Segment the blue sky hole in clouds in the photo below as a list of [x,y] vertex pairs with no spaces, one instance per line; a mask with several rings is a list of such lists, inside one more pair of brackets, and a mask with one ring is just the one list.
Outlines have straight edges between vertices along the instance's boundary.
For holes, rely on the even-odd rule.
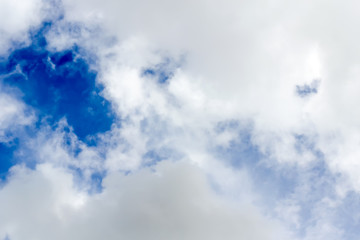
[[143,69],[142,75],[148,77],[154,78],[160,84],[164,84],[168,83],[173,76],[176,68],[181,64],[177,61],[170,58],[164,58],[162,62],[153,66]]
[[[296,142],[294,147],[300,153],[307,151],[311,152],[317,159],[305,169],[302,169],[293,164],[275,164],[276,162],[269,165],[271,161],[267,161],[268,156],[259,149],[252,141],[252,124],[230,121],[224,122],[218,124],[217,130],[220,134],[223,131],[236,131],[238,135],[238,139],[231,141],[227,147],[219,146],[216,149],[216,155],[227,161],[230,166],[240,169],[244,168],[250,173],[255,184],[260,192],[267,196],[266,201],[277,201],[291,196],[294,192],[295,188],[305,180],[310,183],[313,179],[323,179],[315,184],[310,184],[317,193],[312,195],[311,199],[315,201],[319,197],[326,193],[329,197],[332,193],[331,183],[335,181],[334,177],[329,171],[324,161],[323,154],[317,150],[315,145],[312,141],[311,137],[301,134],[294,135]],[[304,173],[307,173],[306,178]]]
[[[301,236],[305,236],[307,227],[309,227],[317,217],[315,206],[321,206],[323,198],[336,199],[335,183],[337,182],[337,176],[329,170],[322,153],[317,150],[310,137],[301,134],[295,135],[296,141],[295,147],[298,152],[311,151],[316,157],[314,161],[303,167],[295,164],[278,164],[267,161],[267,156],[258,149],[252,142],[251,137],[252,132],[251,125],[242,128],[240,123],[232,122],[219,124],[219,131],[226,131],[230,130],[239,132],[237,141],[231,141],[227,147],[217,147],[216,154],[226,161],[232,167],[239,169],[245,169],[250,175],[254,185],[263,198],[258,200],[262,206],[275,206],[281,201],[290,201],[299,206],[299,214],[300,228],[292,229]],[[271,207],[267,210],[273,214],[278,214]],[[352,224],[357,227],[360,223]],[[351,214],[344,216],[349,218]]]
[[316,79],[309,84],[297,85],[296,86],[296,92],[299,97],[303,98],[308,97],[314,95],[318,93],[318,89],[320,84],[320,80]]
[[[30,32],[31,38],[31,44],[27,46],[16,44],[22,47],[11,52],[8,57],[0,57],[0,72],[2,79],[3,90],[21,100],[35,111],[38,121],[32,126],[26,126],[24,130],[12,133],[17,140],[17,144],[1,143],[0,148],[1,159],[0,166],[0,176],[4,179],[10,167],[20,159],[30,159],[33,155],[23,142],[36,135],[37,130],[44,124],[52,126],[54,131],[59,120],[66,118],[68,126],[77,137],[91,147],[98,144],[96,134],[109,131],[116,118],[115,114],[112,110],[110,102],[101,96],[102,86],[95,82],[97,73],[91,69],[87,62],[80,54],[77,46],[60,52],[52,52],[47,49],[46,33],[51,27],[53,23],[44,23],[40,29]],[[23,148],[21,153],[15,154],[19,148]],[[31,160],[28,165],[34,165]]]
[[338,176],[330,171],[325,161],[321,159],[313,162],[306,167],[302,168],[297,168],[296,170],[298,173],[296,180],[297,184],[293,197],[296,201],[300,208],[299,215],[301,224],[300,225],[299,233],[303,236],[306,234],[306,228],[312,225],[320,217],[318,212],[318,208],[324,207],[325,208],[330,208],[323,201],[324,199],[335,200],[337,196],[335,188],[337,179]]
[[13,156],[16,149],[18,145],[18,139],[15,139],[15,140],[9,143],[0,143],[0,178],[1,180],[5,180],[8,170],[14,163]]
[[348,229],[344,233],[344,239],[351,240],[358,240],[360,235],[360,215],[359,211],[353,211],[360,208],[360,194],[352,191],[347,194],[340,207],[336,209],[335,214],[335,225],[340,229]]
[[166,160],[170,160],[176,161],[182,158],[183,156],[184,155],[178,152],[173,149],[166,147],[160,147],[162,148],[152,149],[148,151],[142,156],[143,160],[143,167],[149,167],[154,166],[160,162]]
[[60,52],[49,52],[46,48],[47,43],[43,33],[49,25],[48,23],[44,28],[34,35],[30,46],[15,51],[11,54],[6,62],[2,64],[6,68],[2,70],[2,74],[8,74],[17,70],[21,71],[11,75],[4,79],[4,84],[21,90],[24,102],[37,110],[39,119],[47,118],[49,124],[54,124],[62,118],[66,117],[68,124],[74,129],[74,133],[82,140],[85,141],[87,136],[92,135],[110,130],[111,126],[114,121],[115,116],[111,109],[111,105],[106,99],[101,96],[102,86],[96,83],[96,72],[91,70],[85,59],[80,56],[76,46],[71,49]]
[[[102,182],[103,184],[103,179],[106,175],[106,171],[102,170],[101,171],[93,169],[82,169],[78,167],[73,166],[69,166],[69,168],[72,172],[74,177],[75,183],[77,187],[82,188],[87,185],[87,192],[90,194],[95,194],[100,193],[103,191],[103,187]],[[91,173],[89,177],[85,177],[85,171],[91,171]]]
[[220,122],[216,129],[219,133],[223,131],[236,131],[238,137],[236,140],[232,140],[227,147],[218,146],[215,153],[220,159],[224,159],[231,167],[238,169],[246,169],[252,176],[255,184],[260,189],[257,189],[269,197],[266,201],[274,201],[289,194],[295,185],[294,177],[287,173],[267,164],[266,159],[266,155],[260,151],[258,147],[252,143],[252,129],[253,127],[251,123],[242,123],[234,121]]

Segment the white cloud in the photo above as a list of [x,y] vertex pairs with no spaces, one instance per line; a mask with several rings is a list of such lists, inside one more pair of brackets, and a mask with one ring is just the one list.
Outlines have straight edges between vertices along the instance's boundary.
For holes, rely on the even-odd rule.
[[[321,1],[304,1],[290,4],[283,1],[274,1],[267,3],[260,1],[178,1],[133,1],[129,2],[117,1],[64,1],[68,19],[86,22],[96,16],[98,21],[111,33],[116,35],[124,48],[131,49],[131,56],[146,56],[158,49],[173,55],[185,54],[186,61],[176,73],[167,89],[181,105],[181,109],[172,110],[164,109],[163,103],[149,101],[149,95],[155,95],[153,88],[149,88],[145,81],[139,77],[139,68],[148,65],[148,58],[129,57],[119,54],[117,58],[124,63],[118,80],[105,80],[114,78],[105,73],[103,81],[111,83],[110,91],[118,91],[115,101],[120,105],[127,104],[131,107],[152,105],[167,117],[173,116],[172,120],[182,124],[186,128],[198,122],[208,130],[207,122],[214,122],[225,119],[249,119],[255,122],[253,143],[281,162],[309,162],[315,159],[311,151],[299,154],[293,146],[295,141],[294,134],[304,134],[315,138],[316,147],[323,152],[334,172],[341,172],[351,176],[356,183],[359,169],[355,163],[358,155],[354,150],[358,140],[350,135],[359,135],[359,115],[357,110],[358,95],[356,91],[358,85],[357,40],[359,36],[355,30],[358,16],[354,11],[357,3],[353,1],[325,4]],[[302,100],[295,92],[296,85],[311,84],[314,79],[321,79],[317,94]],[[128,46],[139,46],[134,39],[143,39],[149,48],[136,48]],[[112,88],[112,84],[117,84],[118,88]],[[116,96],[110,92],[110,98]],[[333,16],[338,16],[335,21]]]
[[222,238],[231,239],[284,239],[288,237],[278,222],[263,217],[255,207],[247,204],[240,205],[225,199],[215,194],[208,184],[205,175],[199,168],[187,163],[180,163],[164,162],[157,166],[155,172],[145,169],[128,176],[118,173],[112,173],[104,179],[104,190],[101,194],[90,196],[81,192],[76,191],[72,185],[72,176],[68,171],[61,168],[55,168],[49,164],[39,164],[36,170],[29,170],[20,166],[13,168],[11,177],[8,183],[0,192],[0,207],[2,214],[0,222],[0,232],[2,236],[8,235],[12,240],[25,239],[97,239],[101,238],[114,239],[124,238],[129,239],[218,239]]
[[0,3],[0,45],[0,54],[8,53],[9,48],[11,48],[13,42],[21,43],[28,41],[28,30],[39,25],[46,16],[46,4],[43,3],[46,1],[39,0],[17,1],[5,0],[1,0]]
[[[221,187],[224,194],[242,196],[242,192],[252,187],[238,187],[239,180],[249,179],[224,167],[225,158],[213,155],[214,148],[220,146],[230,146],[233,141],[238,141],[238,131],[248,125],[221,132],[215,130],[219,122],[234,121],[241,124],[250,122],[250,143],[260,150],[271,167],[290,164],[301,169],[318,160],[320,150],[323,158],[334,174],[341,173],[343,177],[337,188],[340,199],[350,189],[359,190],[359,138],[358,83],[359,71],[357,54],[359,38],[356,25],[359,19],[355,1],[347,1],[343,3],[316,1],[303,1],[296,3],[277,1],[266,3],[262,1],[155,1],[64,0],[65,19],[55,24],[55,28],[47,36],[51,47],[63,49],[76,42],[98,57],[99,82],[105,85],[104,96],[112,102],[115,110],[123,120],[121,128],[113,127],[112,131],[102,136],[105,142],[109,143],[104,166],[100,165],[96,149],[83,148],[84,152],[77,166],[108,170],[111,174],[105,181],[106,191],[83,206],[88,211],[85,217],[70,216],[74,225],[70,228],[77,238],[113,236],[116,223],[123,224],[119,227],[128,238],[142,239],[142,233],[166,239],[171,232],[164,231],[162,236],[157,236],[155,230],[163,232],[162,226],[167,223],[160,217],[167,214],[184,229],[184,234],[188,233],[188,239],[199,234],[198,238],[215,237],[227,228],[232,234],[228,239],[238,235],[265,239],[255,231],[235,230],[234,222],[243,221],[250,223],[261,217],[257,210],[248,214],[240,210],[225,207],[224,200],[210,191],[205,183],[199,184],[205,192],[194,190],[197,196],[213,200],[205,201],[204,207],[212,208],[219,204],[222,210],[211,212],[213,219],[202,209],[193,209],[195,221],[189,225],[209,229],[215,232],[197,231],[185,224],[181,209],[194,207],[187,202],[193,199],[185,194],[180,196],[185,202],[180,205],[172,195],[171,189],[164,181],[156,182],[156,178],[145,170],[133,176],[120,177],[118,170],[136,170],[144,166],[144,156],[148,151],[166,148],[197,165]],[[39,159],[44,162],[61,163],[75,163],[78,159],[70,156],[62,143],[61,133],[57,133],[47,141],[39,140],[43,144],[39,151]],[[141,73],[144,69],[160,63],[167,57],[174,59],[186,59],[175,69],[169,82],[160,86],[154,79]],[[27,18],[13,22],[14,28],[2,27],[3,31],[13,36],[40,21],[32,15],[39,10],[34,4],[17,9]],[[308,230],[308,239],[321,239],[330,234],[335,238],[341,236],[342,231],[334,228],[328,215],[324,213],[324,217]],[[282,217],[299,228],[299,203],[286,198]],[[296,86],[311,85],[315,79],[320,79],[316,94],[303,98],[296,95]],[[143,198],[150,200],[149,207],[137,210],[131,205]],[[150,192],[137,192],[133,190],[145,185],[157,193],[169,194],[158,198]],[[97,225],[94,216],[104,219],[109,216],[113,221]],[[70,21],[77,23],[78,30],[75,34],[67,28]],[[299,148],[297,136],[306,136],[305,146]],[[126,223],[117,217],[123,214],[134,222]],[[135,219],[144,213],[147,218],[137,225]],[[218,224],[225,229],[216,227],[216,217],[230,224]],[[193,187],[186,179],[181,177],[178,183]],[[123,199],[117,194],[119,188],[129,198]],[[296,189],[294,196],[311,193]],[[104,202],[114,205],[94,210]],[[154,203],[154,199],[165,202],[164,208]],[[94,232],[84,232],[88,226],[96,226]],[[9,6],[10,2],[1,1],[4,6]],[[63,173],[63,177],[70,178],[69,173]],[[168,159],[177,158],[171,154]],[[137,226],[140,233],[134,232]],[[16,12],[10,16],[17,17]]]
[[0,142],[6,142],[11,140],[11,136],[7,136],[6,132],[10,132],[19,128],[20,126],[29,125],[33,122],[34,118],[29,109],[20,101],[4,92],[0,92],[0,109],[1,107],[0,116]]
[[[288,163],[304,167],[319,158],[319,151],[323,152],[326,163],[335,174],[340,173],[349,179],[346,187],[341,181],[339,189],[357,189],[359,180],[357,159],[358,127],[359,118],[356,106],[358,98],[356,93],[358,72],[356,58],[352,51],[358,48],[353,39],[359,38],[351,29],[339,26],[353,26],[357,17],[349,7],[351,1],[339,6],[334,3],[325,6],[321,1],[304,1],[290,4],[282,1],[267,3],[259,1],[227,1],[220,3],[216,1],[187,1],[177,2],[151,1],[115,2],[114,1],[65,1],[66,17],[70,20],[97,23],[116,36],[119,41],[106,50],[100,49],[94,50],[100,58],[100,80],[106,87],[104,95],[114,103],[120,116],[126,116],[127,121],[119,132],[120,138],[129,143],[131,150],[124,154],[123,147],[114,148],[109,155],[106,166],[110,169],[135,169],[141,165],[142,155],[152,148],[166,146],[174,148],[184,156],[212,173],[219,171],[216,162],[223,161],[221,157],[213,158],[210,148],[220,145],[228,146],[230,142],[237,139],[237,134],[226,135],[214,131],[216,124],[223,121],[252,122],[250,141],[270,160],[269,166]],[[185,61],[176,69],[169,83],[159,87],[149,78],[142,76],[141,71],[160,62],[162,56],[180,57],[185,55]],[[297,95],[295,86],[312,85],[315,79],[320,79],[316,94],[303,98]],[[295,226],[298,218],[296,208],[289,209],[287,218],[294,219]],[[305,146],[299,148],[297,136],[306,136]],[[325,228],[319,227],[313,229],[313,236],[321,235]],[[145,128],[153,131],[141,131],[144,120],[151,123]],[[222,184],[227,181],[226,176],[221,176],[216,180]],[[152,138],[157,138],[155,146],[149,144]],[[335,23],[332,16],[340,16]],[[159,131],[157,124],[165,127]]]

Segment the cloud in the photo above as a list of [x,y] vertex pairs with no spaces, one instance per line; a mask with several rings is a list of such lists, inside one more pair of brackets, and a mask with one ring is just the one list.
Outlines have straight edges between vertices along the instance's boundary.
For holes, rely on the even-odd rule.
[[32,0],[19,4],[13,1],[1,0],[0,3],[0,14],[1,18],[0,29],[1,40],[0,45],[0,54],[8,53],[9,48],[12,48],[12,44],[15,42],[20,43],[24,41],[28,40],[28,30],[33,27],[36,27],[44,19],[45,15],[43,11],[45,6],[41,0]]
[[2,142],[7,140],[5,132],[11,128],[16,128],[22,125],[26,125],[32,123],[32,114],[26,111],[27,110],[25,105],[17,99],[13,97],[5,92],[1,92],[0,105],[2,110],[0,114],[0,138]]
[[100,195],[89,196],[85,193],[74,190],[72,176],[67,170],[60,168],[55,168],[48,164],[42,164],[37,166],[36,170],[29,170],[19,166],[13,169],[10,181],[0,192],[0,203],[2,215],[0,231],[3,236],[8,235],[10,239],[46,239],[50,237],[56,239],[97,239],[103,237],[110,239],[126,238],[137,239],[200,239],[217,239],[221,238],[232,239],[244,238],[253,239],[284,239],[284,231],[278,222],[263,217],[255,207],[246,204],[238,205],[221,197],[214,193],[207,183],[206,177],[199,168],[187,163],[177,163],[165,162],[160,164],[152,171],[145,169],[127,176],[118,172],[111,174],[104,179],[104,190]]
[[3,179],[9,169],[14,163],[13,157],[15,151],[19,144],[17,137],[23,132],[25,128],[33,124],[34,120],[35,120],[33,112],[23,103],[3,89],[0,83],[0,106],[1,110],[0,117],[0,156],[1,154],[0,163],[0,179]]
[[[121,105],[131,100],[131,108],[141,105],[143,101],[149,104],[144,98],[150,91],[153,96],[154,90],[147,91],[147,83],[139,77],[140,68],[146,68],[151,60],[156,65],[156,58],[150,57],[152,53],[165,53],[171,56],[185,56],[185,61],[173,74],[167,89],[181,107],[173,121],[187,121],[192,124],[221,121],[225,119],[251,119],[254,123],[253,144],[257,145],[264,153],[281,162],[293,162],[301,164],[316,159],[310,151],[299,154],[294,146],[297,142],[295,135],[304,135],[315,140],[316,147],[326,155],[326,159],[334,172],[350,175],[353,181],[357,181],[356,151],[347,154],[341,150],[356,145],[356,137],[351,135],[358,132],[357,124],[359,117],[356,110],[357,96],[357,62],[354,53],[358,47],[356,43],[357,34],[353,31],[357,17],[351,6],[357,4],[352,1],[347,1],[343,4],[332,3],[327,5],[320,1],[289,4],[280,1],[276,1],[266,4],[259,1],[227,1],[220,3],[216,1],[176,2],[153,1],[151,4],[145,1],[119,2],[94,0],[85,2],[80,1],[74,2],[64,1],[67,19],[77,21],[102,23],[106,30],[116,35],[120,42],[115,51],[119,52],[116,62],[123,62],[121,77],[130,81],[115,81],[113,77],[108,76],[108,67],[103,72],[103,81],[114,82],[128,85],[117,88],[127,89],[126,98],[116,100]],[[310,92],[318,92],[310,99],[300,98],[296,92],[296,85],[301,93],[304,86],[311,86],[318,78],[322,82],[319,86],[310,88]],[[152,103],[155,109],[163,110],[162,103]],[[171,116],[170,112],[162,113],[167,116]],[[336,22],[332,16],[339,16]],[[125,95],[118,93],[117,98]],[[99,58],[107,63],[107,59]],[[110,98],[115,96],[109,92]]]
[[[16,63],[8,74],[20,68],[30,81],[15,86],[26,98],[4,95],[4,103],[10,103],[0,118],[2,129],[13,123],[15,114],[30,106],[40,112],[34,134],[27,137],[20,156],[30,153],[35,163],[32,170],[19,166],[13,168],[13,176],[0,192],[5,204],[10,201],[4,193],[27,185],[19,180],[20,176],[38,181],[33,188],[50,192],[59,188],[65,197],[55,194],[51,200],[46,193],[40,194],[55,213],[40,209],[51,231],[40,232],[37,221],[28,233],[44,238],[55,232],[58,237],[69,238],[59,225],[78,238],[113,237],[123,233],[124,238],[141,239],[144,233],[153,238],[169,238],[171,233],[181,231],[183,238],[224,238],[225,232],[230,233],[226,240],[240,235],[245,238],[264,239],[262,232],[269,230],[268,238],[289,239],[278,235],[279,227],[262,215],[272,215],[303,239],[346,238],[346,226],[337,223],[338,213],[351,193],[358,194],[359,179],[358,172],[359,115],[357,110],[358,94],[357,40],[355,2],[325,4],[321,1],[304,1],[297,3],[250,1],[150,1],[70,1],[59,2],[50,2],[52,17],[40,10],[50,6],[34,1],[23,7],[17,6],[11,17],[27,12],[19,22],[13,21],[13,27],[1,26],[6,36],[2,45],[7,52],[12,39],[31,28],[30,34],[19,35],[20,47],[7,58]],[[21,240],[26,232],[16,231],[18,221],[14,220],[11,226],[4,223],[2,235]],[[42,18],[48,20],[46,31],[36,33],[32,27],[40,24]],[[238,227],[237,222],[252,225],[247,228]],[[263,231],[257,229],[258,221],[264,226]],[[63,189],[55,181],[65,181]],[[35,87],[45,81],[44,89]],[[201,199],[201,208],[193,207]],[[154,174],[163,171],[164,178]],[[184,216],[189,211],[195,216]],[[146,186],[145,191],[135,190]],[[146,206],[140,200],[145,198]]]

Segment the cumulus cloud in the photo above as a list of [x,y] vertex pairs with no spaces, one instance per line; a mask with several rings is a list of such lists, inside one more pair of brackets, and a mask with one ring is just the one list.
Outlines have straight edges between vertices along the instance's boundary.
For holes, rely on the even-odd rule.
[[6,141],[6,133],[4,132],[14,129],[18,128],[20,126],[28,125],[32,123],[33,119],[33,115],[25,110],[27,110],[23,103],[9,95],[3,92],[2,91],[0,99],[0,106],[2,110],[0,114],[0,139]]
[[13,1],[1,0],[0,3],[0,14],[1,18],[0,25],[0,34],[1,38],[0,47],[0,54],[8,53],[9,48],[11,48],[13,43],[21,43],[28,40],[28,30],[32,27],[36,27],[44,19],[45,15],[43,11],[45,6],[42,0],[34,0],[22,2],[21,4]]
[[[324,153],[333,171],[349,175],[356,181],[357,172],[349,169],[356,169],[356,151],[341,150],[357,144],[356,137],[351,135],[358,132],[356,107],[357,99],[356,89],[357,63],[354,53],[358,47],[354,40],[358,35],[353,31],[357,16],[353,12],[355,3],[351,1],[341,4],[335,3],[325,4],[320,1],[304,1],[300,3],[288,4],[281,1],[274,1],[266,4],[260,1],[227,1],[220,3],[216,1],[172,2],[155,1],[151,3],[140,1],[127,2],[95,1],[64,2],[67,19],[86,22],[94,18],[110,32],[116,34],[120,42],[120,53],[117,61],[124,61],[120,80],[113,81],[114,75],[104,70],[104,79],[110,83],[125,84],[127,86],[117,86],[130,95],[116,101],[121,105],[127,104],[134,109],[139,106],[147,94],[154,95],[154,90],[147,91],[148,84],[146,79],[141,80],[139,71],[155,60],[148,53],[161,52],[174,56],[185,56],[185,61],[174,75],[167,89],[182,107],[175,121],[187,121],[195,124],[195,117],[203,118],[201,124],[227,119],[249,119],[254,122],[253,144],[259,146],[262,151],[281,162],[307,163],[317,158],[310,150],[300,153],[296,150],[296,135],[305,135],[312,140],[318,149]],[[295,92],[302,86],[312,86],[316,82],[320,83],[310,98],[302,98]],[[163,104],[145,101],[146,105],[153,104],[159,111],[163,111]],[[117,99],[125,95],[119,92]],[[169,117],[169,112],[161,113]],[[338,16],[338,20],[334,20],[333,16]],[[115,96],[110,91],[110,98]]]
[[217,239],[221,238],[232,239],[246,238],[251,239],[284,239],[286,234],[278,222],[263,217],[257,209],[247,204],[240,205],[218,196],[210,187],[203,172],[196,166],[186,163],[172,163],[168,162],[159,164],[154,171],[146,169],[128,176],[118,172],[108,175],[104,180],[104,190],[101,194],[94,196],[89,196],[85,193],[76,191],[73,186],[72,176],[67,170],[60,168],[55,168],[48,164],[42,164],[37,166],[36,170],[29,170],[19,166],[12,169],[12,174],[8,184],[1,190],[0,201],[2,215],[0,229],[2,236],[8,235],[12,239],[46,239],[50,238],[59,239],[97,239],[101,238],[116,239],[123,238],[130,239],[204,239]]
[[[74,96],[89,96],[90,101],[95,93],[100,104],[87,108],[82,105],[70,114],[63,111],[53,124],[43,124],[26,145],[38,165],[32,170],[19,166],[13,168],[11,177],[0,192],[4,206],[26,186],[40,192],[31,196],[42,200],[49,209],[42,209],[36,200],[26,202],[39,211],[41,217],[30,228],[23,227],[27,220],[19,221],[14,208],[6,213],[9,219],[0,224],[1,233],[11,239],[36,238],[110,238],[117,236],[132,239],[204,239],[274,239],[288,239],[276,218],[303,239],[340,238],[350,236],[336,220],[350,193],[359,193],[359,115],[357,109],[358,65],[357,61],[356,2],[350,1],[342,2],[303,1],[298,3],[251,1],[155,1],[65,0],[61,2],[31,2],[21,7],[16,5],[10,17],[12,25],[0,26],[6,36],[1,46],[7,51],[11,40],[48,18],[53,21],[44,35],[47,42],[46,51],[55,67],[69,50],[72,55],[64,72],[75,69],[80,60],[87,63],[86,70],[96,72],[96,82],[89,88],[80,88]],[[0,115],[1,128],[6,128],[23,106],[21,101],[4,96],[0,100],[6,108]],[[97,173],[103,177],[97,194],[91,193],[93,178]],[[92,110],[107,101],[111,109],[95,116]],[[108,121],[102,130],[80,134],[77,128],[94,129],[105,121],[105,115]],[[76,121],[72,117],[82,112],[82,121]],[[24,208],[28,219],[36,213]],[[40,231],[39,226],[44,223],[49,231]],[[5,9],[13,4],[2,0]],[[58,90],[55,95],[67,96]]]

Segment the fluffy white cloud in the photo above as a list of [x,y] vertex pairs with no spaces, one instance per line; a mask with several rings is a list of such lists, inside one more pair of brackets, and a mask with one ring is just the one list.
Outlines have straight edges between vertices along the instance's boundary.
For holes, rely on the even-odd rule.
[[[340,173],[343,178],[338,180],[335,187],[341,199],[351,189],[358,190],[359,175],[358,156],[359,115],[356,106],[358,101],[357,86],[358,71],[356,53],[358,48],[356,39],[360,38],[354,31],[358,16],[353,11],[357,3],[350,1],[341,4],[334,2],[326,4],[322,1],[304,1],[297,3],[250,1],[186,1],[178,2],[151,1],[114,2],[93,0],[72,2],[64,0],[67,20],[102,25],[110,33],[115,34],[119,41],[108,48],[94,50],[100,58],[100,80],[106,87],[104,95],[114,103],[119,114],[128,120],[118,134],[133,147],[124,155],[124,147],[114,147],[107,162],[108,169],[134,169],[141,165],[142,157],[148,150],[170,147],[198,164],[211,173],[217,172],[217,162],[225,160],[211,155],[216,146],[228,146],[238,138],[238,127],[229,134],[220,133],[215,129],[219,122],[236,121],[250,132],[250,142],[265,155],[265,163],[274,168],[285,166],[289,163],[311,171],[312,162],[323,160],[336,177]],[[162,86],[155,84],[156,79],[141,74],[144,69],[160,63],[166,57],[185,60],[175,67],[170,82]],[[308,236],[322,236],[325,228],[315,227],[309,230]],[[298,219],[297,206],[290,205],[289,215],[285,218]],[[299,96],[298,90],[307,87],[314,91],[306,96]],[[223,184],[228,179],[223,176],[216,181]],[[330,224],[319,219],[319,226]],[[311,194],[309,190],[301,194]]]
[[0,92],[0,106],[1,110],[0,115],[0,142],[6,142],[11,140],[11,136],[7,136],[6,132],[10,132],[17,129],[21,126],[28,125],[32,123],[34,119],[32,115],[30,110],[20,101],[12,96],[4,92]]
[[[110,174],[104,181],[105,191],[97,196],[80,195],[86,198],[80,207],[57,208],[67,221],[57,224],[60,218],[56,214],[45,212],[44,218],[53,219],[48,228],[60,238],[71,238],[56,225],[62,226],[79,239],[121,236],[133,239],[151,238],[166,239],[172,233],[180,231],[179,239],[222,239],[224,232],[232,233],[225,239],[240,238],[266,239],[262,232],[277,227],[268,222],[253,206],[240,203],[241,196],[250,195],[246,202],[253,202],[256,194],[252,186],[250,177],[240,171],[229,170],[226,157],[214,154],[218,147],[229,148],[234,142],[240,145],[251,145],[263,154],[262,164],[274,171],[291,165],[298,173],[311,172],[314,162],[325,161],[324,169],[331,169],[331,177],[337,178],[336,201],[340,201],[351,190],[359,190],[359,130],[360,115],[357,109],[359,84],[357,14],[357,3],[353,1],[338,2],[306,1],[291,3],[280,1],[161,1],[64,0],[64,19],[55,23],[47,36],[50,47],[65,49],[76,42],[98,58],[94,67],[99,71],[98,81],[105,85],[103,95],[112,102],[115,111],[122,119],[121,128],[114,126],[111,131],[100,136],[105,143],[97,148],[82,147],[83,151],[80,156],[72,156],[62,142],[61,128],[51,135],[39,136],[38,162],[50,162],[58,166],[73,165],[83,170],[88,169],[88,178],[93,171],[106,170]],[[320,205],[326,202],[327,194],[314,200],[300,197],[314,191],[311,180],[300,177],[296,181],[307,186],[294,188],[292,195],[276,204],[279,217],[296,229],[305,229],[305,239],[321,239],[326,237],[341,238],[343,232],[332,225],[332,204],[313,212],[313,226],[302,226],[300,210],[313,201]],[[122,176],[119,171],[135,171],[147,165],[145,155],[152,151],[161,154],[165,160],[184,159],[200,167],[194,171],[180,164],[165,163],[156,168],[165,170],[164,178],[143,170],[127,177]],[[50,181],[42,175],[44,171],[54,171],[67,181],[66,192],[75,203],[78,193],[71,185],[71,174],[44,164],[37,171],[17,173],[0,193],[16,189],[17,176],[39,176],[45,184]],[[38,3],[19,9],[29,20],[14,21],[12,28],[2,27],[9,37],[40,21],[31,14],[39,12]],[[143,74],[144,69],[159,67],[166,59],[170,62],[171,79],[166,84],[158,84],[155,76]],[[203,177],[205,172],[224,198],[234,198],[239,202],[233,206],[212,191]],[[40,238],[55,238],[48,231],[40,237],[37,222],[31,235]],[[263,221],[264,229],[238,227],[237,222],[257,226]],[[236,122],[236,127],[219,130],[219,123]],[[22,232],[6,230],[15,239],[22,239]],[[243,142],[239,136],[244,129],[249,136],[248,142]],[[96,151],[106,151],[106,156],[103,163]],[[281,239],[275,229],[273,234],[266,234]],[[51,181],[50,189],[58,189],[57,185]],[[193,207],[201,199],[201,208]],[[184,216],[185,212],[191,212],[194,216]],[[17,229],[11,225],[7,225],[6,229]],[[49,204],[56,202],[45,197]]]
[[209,187],[205,174],[197,167],[187,163],[180,163],[165,162],[158,165],[154,171],[147,169],[141,170],[133,174],[126,176],[118,172],[111,174],[104,179],[104,190],[101,194],[90,196],[83,192],[75,190],[71,173],[61,168],[55,168],[48,164],[39,164],[36,170],[29,170],[23,167],[19,166],[12,169],[12,175],[8,183],[0,192],[0,207],[2,214],[0,222],[0,234],[14,240],[21,239],[97,239],[101,238],[114,239],[124,238],[129,239],[217,239],[221,238],[230,239],[284,239],[288,237],[278,222],[264,217],[260,214],[259,210],[248,204],[239,204],[220,197]]
[[36,27],[46,16],[47,5],[45,1],[40,0],[36,0],[22,1],[21,3],[17,1],[5,0],[0,0],[0,37],[1,35],[0,44],[0,53],[2,54],[7,53],[13,42],[20,43],[24,42],[28,40],[28,30],[32,27]]
[[[170,1],[94,1],[64,1],[67,19],[86,22],[95,19],[122,42],[116,62],[121,62],[122,66],[113,67],[116,71],[105,69],[103,73],[103,81],[109,83],[109,98],[115,98],[120,107],[143,108],[150,105],[166,117],[173,116],[172,120],[182,124],[187,128],[198,123],[205,129],[209,129],[208,122],[212,123],[224,119],[246,119],[254,122],[253,143],[271,157],[281,162],[308,163],[317,158],[313,153],[306,149],[300,154],[294,146],[297,140],[294,135],[306,135],[325,156],[333,171],[348,174],[353,181],[358,182],[357,150],[359,127],[359,115],[357,110],[358,62],[356,55],[358,50],[356,24],[358,17],[354,10],[358,4],[353,1],[324,3],[323,1],[304,1],[290,4],[283,1],[274,1],[267,3],[260,1]],[[148,54],[160,52],[173,56],[184,55],[186,60],[175,74],[166,90],[174,97],[181,107],[175,110],[164,109],[164,103],[151,101],[155,96],[153,87],[149,87],[148,79],[141,79],[140,70],[155,61]],[[296,86],[313,85],[314,79],[318,79],[317,93],[307,97],[300,97],[296,92]],[[105,60],[105,66],[112,65],[111,61]]]

